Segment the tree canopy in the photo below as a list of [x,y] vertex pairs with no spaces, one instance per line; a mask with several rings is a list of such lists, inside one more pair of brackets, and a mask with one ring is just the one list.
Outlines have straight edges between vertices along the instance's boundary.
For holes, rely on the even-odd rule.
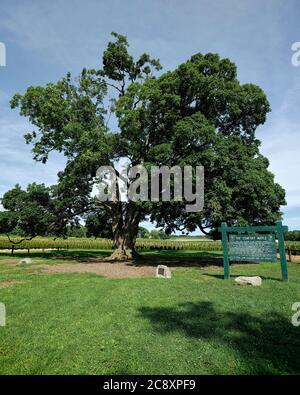
[[[83,69],[79,77],[73,78],[70,73],[56,83],[50,83],[43,87],[29,87],[24,94],[16,94],[11,101],[11,108],[19,108],[20,114],[28,118],[35,130],[25,135],[26,142],[32,146],[34,160],[46,163],[49,155],[53,151],[61,152],[68,159],[65,168],[58,175],[58,184],[52,187],[48,213],[51,218],[54,206],[63,213],[64,225],[89,212],[91,229],[96,229],[99,224],[99,215],[111,228],[116,250],[113,257],[128,259],[132,257],[140,221],[148,217],[168,233],[177,230],[193,231],[198,227],[204,232],[216,229],[222,220],[232,225],[272,224],[281,217],[280,206],[285,204],[285,192],[279,184],[275,183],[273,174],[268,170],[269,162],[259,151],[260,143],[255,134],[257,127],[265,122],[270,106],[266,96],[261,88],[253,84],[242,84],[238,81],[236,65],[228,59],[221,59],[218,54],[196,54],[172,71],[162,72],[160,62],[145,53],[135,60],[130,54],[126,37],[112,32],[113,38],[102,56],[102,69]],[[117,160],[124,157],[128,159],[131,167],[141,164],[148,168],[152,166],[205,166],[205,202],[203,211],[190,213],[185,210],[185,202],[155,202],[131,201],[97,202],[91,194],[98,166],[109,165],[114,167]],[[17,187],[4,195],[4,206],[8,211],[1,213],[0,224],[16,221],[27,236],[45,232],[43,223],[36,222],[39,229],[26,227],[21,220],[22,209],[7,203],[13,193],[24,193]],[[53,227],[55,233],[62,232],[62,225]],[[38,202],[36,210],[43,211],[43,204]]]

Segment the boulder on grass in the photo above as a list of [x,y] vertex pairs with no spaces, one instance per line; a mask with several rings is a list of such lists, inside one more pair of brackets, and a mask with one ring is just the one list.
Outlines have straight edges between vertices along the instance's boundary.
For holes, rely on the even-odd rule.
[[158,265],[156,269],[156,277],[161,278],[171,278],[171,272],[169,268],[167,266],[163,265]]
[[18,263],[19,264],[31,264],[32,262],[33,261],[29,258],[25,258],[21,259]]
[[248,285],[259,286],[262,284],[262,280],[261,277],[257,276],[248,277],[242,276],[240,276],[235,279],[235,284],[240,285]]

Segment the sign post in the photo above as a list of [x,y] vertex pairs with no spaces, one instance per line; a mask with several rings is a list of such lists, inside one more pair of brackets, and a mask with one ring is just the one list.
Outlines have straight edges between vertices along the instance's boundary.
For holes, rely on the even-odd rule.
[[283,231],[288,230],[288,226],[283,226],[281,221],[277,221],[275,226],[235,227],[227,226],[226,222],[223,222],[218,230],[222,233],[222,237],[224,273],[224,278],[226,279],[230,278],[230,261],[240,261],[257,262],[261,261],[270,262],[277,262],[277,252],[275,238],[275,234],[277,234],[281,265],[282,279],[284,282],[288,282],[288,274],[285,249]]
[[227,226],[226,222],[223,222],[221,225],[222,238],[223,252],[224,273],[224,278],[227,279],[230,277],[230,269],[228,251],[228,238],[226,230]]
[[285,282],[289,281],[288,280],[288,272],[286,258],[285,248],[284,241],[283,228],[282,223],[281,221],[277,221],[277,231],[278,241],[280,256],[281,263],[282,279]]

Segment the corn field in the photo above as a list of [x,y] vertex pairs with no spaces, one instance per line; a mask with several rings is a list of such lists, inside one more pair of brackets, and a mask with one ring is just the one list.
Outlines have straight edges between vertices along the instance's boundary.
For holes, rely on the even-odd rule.
[[[99,249],[110,250],[114,247],[112,241],[108,239],[78,238],[57,239],[42,237],[37,237],[29,241],[24,241],[19,244],[11,244],[6,236],[0,236],[0,250],[10,249],[14,246],[14,250],[21,249]],[[222,249],[220,241],[204,241],[198,240],[188,241],[166,240],[142,239],[137,239],[136,246],[137,250],[184,250],[207,251],[214,251]],[[18,242],[18,237],[13,238],[13,240]]]
[[[43,237],[37,237],[29,241],[24,241],[19,244],[11,244],[6,236],[0,236],[0,250],[13,249],[13,250],[24,249],[40,249],[44,250],[55,249],[77,249],[110,250],[114,247],[112,241],[108,239],[78,238],[69,238],[65,239],[59,238],[56,239]],[[137,250],[181,250],[204,251],[222,251],[222,246],[221,241],[193,240],[183,240],[185,241],[174,240],[137,239],[136,246]],[[300,254],[300,242],[290,241],[285,242],[286,248]],[[17,237],[12,240],[18,241]]]

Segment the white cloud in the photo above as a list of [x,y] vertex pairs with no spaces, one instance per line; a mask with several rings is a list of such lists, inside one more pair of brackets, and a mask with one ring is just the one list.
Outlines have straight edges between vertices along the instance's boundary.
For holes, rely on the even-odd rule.
[[298,182],[300,166],[300,151],[299,136],[300,128],[299,124],[290,121],[282,117],[280,118],[276,117],[274,120],[265,126],[259,129],[257,134],[262,142],[261,151],[270,161],[270,169],[275,175],[275,180],[286,189],[286,198],[288,206],[300,206],[300,186]]
[[55,154],[50,157],[49,162],[45,165],[33,161],[30,146],[25,144],[23,134],[27,131],[33,129],[25,122],[13,122],[9,119],[0,119],[0,196],[9,189],[13,187],[17,183],[24,187],[29,183],[35,182],[44,183],[47,185],[55,184],[57,180],[57,172],[63,169],[65,161],[61,155]]

